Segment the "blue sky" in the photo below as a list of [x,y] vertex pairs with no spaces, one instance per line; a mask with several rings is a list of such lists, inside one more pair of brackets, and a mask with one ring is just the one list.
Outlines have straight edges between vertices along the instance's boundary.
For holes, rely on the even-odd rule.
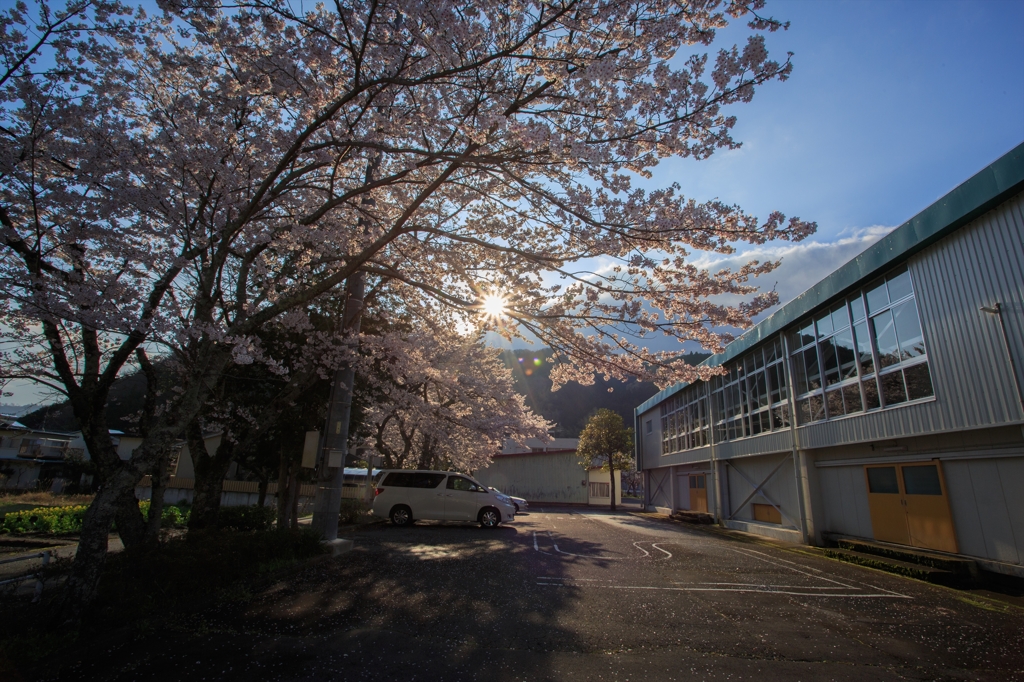
[[[661,163],[647,187],[679,182],[684,193],[698,200],[718,198],[764,218],[772,209],[818,222],[818,233],[803,243],[741,248],[736,256],[699,255],[697,261],[706,266],[737,266],[751,259],[782,259],[782,266],[757,284],[778,291],[784,304],[1024,140],[1024,2],[1009,0],[946,1],[942,0],[768,0],[767,12],[791,23],[790,29],[770,35],[768,47],[777,59],[793,51],[794,72],[790,80],[761,87],[751,103],[734,106],[727,112],[738,117],[734,138],[743,143],[739,150],[719,152],[706,161],[672,160]],[[715,47],[733,45],[741,33],[730,29],[720,35]],[[672,349],[671,345],[652,342],[651,348]]]
[[[731,108],[738,119],[734,138],[744,143],[740,150],[719,153],[706,161],[673,160],[659,166],[649,186],[679,182],[686,194],[702,201],[717,197],[763,217],[773,209],[819,222],[818,234],[800,245],[783,244],[742,251],[737,258],[704,260],[707,264],[734,265],[750,257],[783,258],[783,266],[761,283],[788,300],[1024,140],[1024,3],[1019,0],[769,0],[768,13],[791,22],[791,29],[769,36],[769,49],[779,56],[792,50],[795,67],[791,80],[762,87],[751,103]],[[39,399],[35,391],[24,386],[4,403],[29,403]],[[740,33],[729,30],[720,35],[719,45],[731,45]]]

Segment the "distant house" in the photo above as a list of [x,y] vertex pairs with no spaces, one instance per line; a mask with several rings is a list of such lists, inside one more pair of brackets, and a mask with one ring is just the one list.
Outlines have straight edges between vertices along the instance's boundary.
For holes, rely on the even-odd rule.
[[[474,476],[483,484],[494,487],[507,494],[521,497],[532,503],[608,505],[611,501],[611,480],[609,472],[596,467],[584,469],[577,460],[578,438],[557,438],[545,443],[537,439],[528,439],[523,446],[508,440],[500,453],[496,455],[489,466],[474,472]],[[621,472],[616,471],[616,503],[621,502]]]
[[53,481],[62,478],[64,458],[69,454],[79,452],[72,443],[70,434],[42,430],[32,429],[10,417],[0,416],[0,488],[23,490],[37,489],[42,485],[49,488]]

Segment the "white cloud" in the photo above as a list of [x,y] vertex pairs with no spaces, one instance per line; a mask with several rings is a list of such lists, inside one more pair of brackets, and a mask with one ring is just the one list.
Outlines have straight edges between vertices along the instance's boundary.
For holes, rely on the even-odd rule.
[[[752,260],[763,261],[781,260],[781,265],[770,273],[757,278],[754,282],[763,291],[777,290],[781,306],[813,286],[848,261],[862,252],[895,228],[886,226],[872,226],[843,232],[833,241],[809,241],[757,246],[726,256],[715,254],[703,254],[693,261],[695,265],[715,271],[723,268],[736,269]],[[762,319],[776,310],[778,306],[763,313],[758,319]]]

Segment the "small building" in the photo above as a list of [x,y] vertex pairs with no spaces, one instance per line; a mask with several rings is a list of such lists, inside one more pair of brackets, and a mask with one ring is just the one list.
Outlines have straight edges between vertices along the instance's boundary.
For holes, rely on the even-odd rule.
[[[528,439],[523,446],[509,440],[488,467],[473,472],[478,481],[510,495],[524,498],[530,503],[545,503],[607,506],[611,501],[611,474],[597,467],[585,468],[580,465],[577,456],[578,438],[557,438],[544,442],[538,439]],[[621,472],[615,471],[616,503],[621,503]]]
[[29,428],[13,418],[0,416],[0,488],[16,490],[34,490],[42,486],[49,489],[54,481],[60,481],[64,474],[64,459],[70,454],[81,454],[81,450],[74,447],[69,434]]
[[645,478],[647,508],[708,510],[727,527],[798,542],[820,544],[830,535],[860,538],[968,556],[989,570],[1024,576],[1024,246],[1024,145],[1020,145],[765,319],[705,363],[728,372],[710,381],[670,387],[635,408],[636,456]]

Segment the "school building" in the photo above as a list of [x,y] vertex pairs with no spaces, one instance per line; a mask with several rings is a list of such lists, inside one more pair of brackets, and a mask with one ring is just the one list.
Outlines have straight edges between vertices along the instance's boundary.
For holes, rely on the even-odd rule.
[[970,557],[987,570],[1024,576],[1024,218],[1024,143],[1009,152],[747,332],[705,363],[728,371],[709,382],[673,386],[635,408],[637,466],[643,471],[648,509],[708,511],[725,527],[818,546],[835,537],[859,538]]

